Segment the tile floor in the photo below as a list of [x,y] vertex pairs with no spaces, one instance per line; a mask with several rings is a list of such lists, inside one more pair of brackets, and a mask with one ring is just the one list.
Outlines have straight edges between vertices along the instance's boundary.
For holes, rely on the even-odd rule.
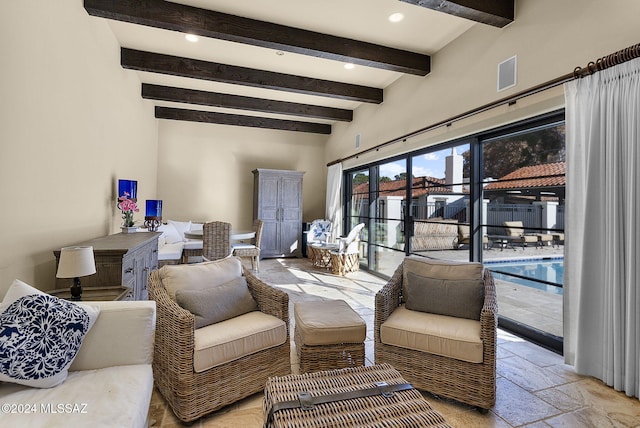
[[[582,428],[621,427],[640,427],[640,400],[617,392],[595,379],[576,375],[570,366],[564,365],[562,357],[503,331],[498,331],[497,396],[496,406],[484,415],[468,406],[423,393],[425,397],[455,428],[494,427],[578,427]],[[364,272],[358,272],[339,277],[313,267],[304,259],[271,259],[261,261],[260,278],[288,292],[291,306],[295,301],[322,299],[344,299],[367,321],[366,365],[373,364],[373,309],[374,294],[384,285],[384,280]],[[262,394],[256,394],[188,425],[181,425],[156,389],[153,395],[149,412],[152,426],[162,428],[187,426],[198,427],[261,427],[263,423],[262,408]],[[299,372],[292,343],[292,373]]]

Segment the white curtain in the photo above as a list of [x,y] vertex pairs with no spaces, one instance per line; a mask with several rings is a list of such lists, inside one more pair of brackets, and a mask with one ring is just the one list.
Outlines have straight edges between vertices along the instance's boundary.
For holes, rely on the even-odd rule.
[[630,396],[640,397],[640,232],[640,59],[636,59],[565,84],[567,160],[567,223],[565,231],[564,350],[566,363],[575,365],[577,373],[593,376]]
[[342,174],[342,163],[337,163],[328,167],[327,178],[326,205],[326,218],[332,222],[331,234],[330,239],[333,242],[336,238],[340,236],[342,228]]

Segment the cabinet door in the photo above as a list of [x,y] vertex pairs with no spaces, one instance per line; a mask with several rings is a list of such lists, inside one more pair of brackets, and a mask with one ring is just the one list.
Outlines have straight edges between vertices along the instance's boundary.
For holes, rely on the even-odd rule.
[[295,255],[300,248],[301,244],[300,240],[301,230],[302,206],[302,184],[299,177],[293,177],[283,176],[281,184],[281,204],[280,225],[281,253],[288,256]]
[[261,246],[261,253],[265,256],[270,256],[279,255],[281,246],[279,236],[280,232],[279,221],[280,210],[281,190],[280,178],[275,176],[265,176],[260,178],[259,186],[258,205],[259,203],[258,216],[263,222],[263,228]]
[[135,258],[133,254],[126,254],[122,259],[122,278],[121,283],[122,285],[131,289],[130,296],[131,294],[131,299],[135,300],[137,299],[136,286],[136,262]]
[[149,252],[147,248],[142,248],[135,252],[136,277],[135,292],[136,300],[148,300],[148,293],[147,288],[148,276],[150,271],[149,258]]

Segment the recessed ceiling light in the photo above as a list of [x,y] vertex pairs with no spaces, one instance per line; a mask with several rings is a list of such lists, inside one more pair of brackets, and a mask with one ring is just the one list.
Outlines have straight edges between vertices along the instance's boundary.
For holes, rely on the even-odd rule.
[[389,15],[388,19],[389,21],[394,23],[402,21],[404,19],[404,15],[401,13],[394,13],[390,15]]
[[355,65],[352,63],[348,63],[344,65],[344,68],[348,70],[354,69]]
[[186,34],[185,37],[186,40],[190,42],[197,42],[199,40],[198,36],[191,34]]

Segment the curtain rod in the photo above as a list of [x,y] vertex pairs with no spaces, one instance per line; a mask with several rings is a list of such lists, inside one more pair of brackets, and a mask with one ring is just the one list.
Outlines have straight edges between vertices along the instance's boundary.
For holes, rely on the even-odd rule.
[[589,62],[586,67],[576,67],[573,72],[569,73],[509,96],[470,110],[447,119],[424,127],[417,130],[340,159],[328,163],[326,167],[351,159],[356,158],[363,154],[378,150],[383,147],[387,146],[444,126],[450,126],[452,123],[475,115],[506,104],[512,105],[521,99],[560,85],[569,81],[587,76],[608,68],[631,60],[640,57],[640,43],[600,58],[593,62]]

